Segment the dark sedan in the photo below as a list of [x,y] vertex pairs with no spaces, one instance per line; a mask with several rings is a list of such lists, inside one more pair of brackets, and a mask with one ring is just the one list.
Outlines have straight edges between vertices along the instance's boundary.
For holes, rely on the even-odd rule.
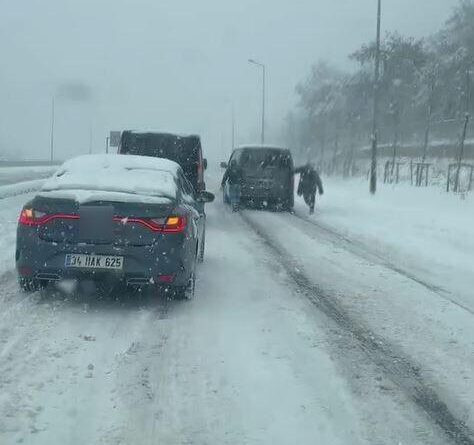
[[171,291],[177,297],[192,297],[194,293],[196,262],[203,235],[203,216],[198,210],[202,202],[211,202],[215,197],[204,190],[196,193],[178,165],[169,160],[138,156],[88,155],[66,162],[33,199],[24,206],[20,216],[17,235],[16,263],[21,287],[26,291],[35,291],[53,282],[71,278],[118,282],[133,286],[157,285]]

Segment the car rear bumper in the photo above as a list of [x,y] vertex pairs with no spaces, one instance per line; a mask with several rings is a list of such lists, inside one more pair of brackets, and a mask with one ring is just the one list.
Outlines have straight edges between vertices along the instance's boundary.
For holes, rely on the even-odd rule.
[[[33,278],[41,280],[56,281],[64,279],[92,279],[96,280],[113,279],[131,284],[140,285],[159,283],[162,278],[173,276],[172,284],[178,286],[185,285],[188,281],[191,267],[189,253],[187,255],[185,240],[175,244],[159,244],[147,246],[128,246],[124,247],[105,245],[78,245],[58,244],[37,240],[19,240],[16,253],[16,265],[20,277]],[[66,267],[66,254],[86,254],[120,256],[124,258],[122,270],[104,269],[90,269]]]
[[279,200],[287,199],[291,192],[285,189],[276,188],[274,189],[269,189],[253,187],[242,187],[241,194],[242,199],[256,200],[260,200],[281,199]]

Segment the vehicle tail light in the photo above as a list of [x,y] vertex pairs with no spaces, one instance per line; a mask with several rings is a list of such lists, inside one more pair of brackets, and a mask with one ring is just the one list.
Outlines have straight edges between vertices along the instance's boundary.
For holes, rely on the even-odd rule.
[[166,218],[151,219],[150,221],[159,229],[156,231],[160,231],[164,233],[180,233],[185,230],[187,225],[187,221],[186,217],[182,216],[170,216]]
[[32,268],[23,266],[25,267],[20,267],[18,270],[19,275],[23,277],[28,277],[33,275],[33,271]]
[[27,208],[22,210],[19,219],[19,223],[23,225],[35,225],[35,211],[32,209]]
[[172,216],[167,218],[166,223],[164,227],[164,232],[167,233],[179,233],[184,231],[187,225],[187,221],[186,217],[182,216]]
[[160,283],[165,284],[170,284],[174,282],[175,276],[173,275],[161,275],[157,277],[157,281]]
[[172,216],[165,218],[150,218],[152,219],[140,218],[114,217],[114,220],[123,224],[139,224],[149,229],[154,232],[163,233],[180,233],[184,232],[187,226],[187,220],[185,216]]
[[198,164],[198,182],[202,183],[203,181],[204,183],[204,167],[202,159]]
[[30,226],[40,226],[44,225],[53,220],[57,219],[68,220],[79,219],[79,215],[65,214],[47,214],[43,212],[29,208],[24,208],[21,212],[19,219],[19,224]]

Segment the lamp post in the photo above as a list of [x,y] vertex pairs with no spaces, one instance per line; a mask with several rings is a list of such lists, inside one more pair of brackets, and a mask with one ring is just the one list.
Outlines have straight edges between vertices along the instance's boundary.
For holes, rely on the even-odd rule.
[[236,149],[235,148],[235,110],[233,102],[232,105],[232,111],[231,115],[232,121],[231,133],[232,145],[232,150]]
[[55,97],[53,94],[51,104],[51,121],[50,142],[50,163],[53,164],[54,160],[54,142],[55,112]]
[[263,64],[253,59],[249,59],[248,62],[262,68],[262,112],[261,135],[261,144],[263,145],[265,142],[265,109],[266,87],[266,66]]

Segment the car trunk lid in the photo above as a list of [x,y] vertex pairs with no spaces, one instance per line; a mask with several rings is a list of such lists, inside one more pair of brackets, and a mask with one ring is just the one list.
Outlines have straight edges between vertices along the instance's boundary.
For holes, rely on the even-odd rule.
[[97,202],[80,205],[74,202],[50,202],[46,205],[36,204],[35,209],[49,215],[55,215],[47,223],[38,227],[38,235],[43,240],[49,242],[76,244],[111,245],[123,246],[130,245],[135,246],[150,245],[156,243],[164,235],[158,230],[153,230],[154,224],[147,224],[148,221],[165,221],[174,211],[174,204],[154,204]]

